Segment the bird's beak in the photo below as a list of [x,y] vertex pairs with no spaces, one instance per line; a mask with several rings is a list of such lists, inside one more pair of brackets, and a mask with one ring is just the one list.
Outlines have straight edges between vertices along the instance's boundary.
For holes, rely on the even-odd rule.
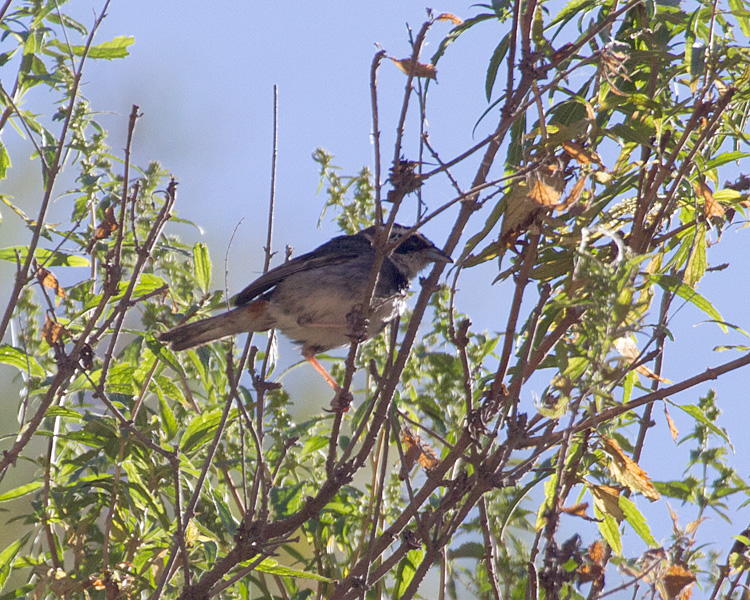
[[436,247],[434,247],[427,250],[426,253],[427,258],[432,262],[452,263],[453,261],[451,257],[446,253]]

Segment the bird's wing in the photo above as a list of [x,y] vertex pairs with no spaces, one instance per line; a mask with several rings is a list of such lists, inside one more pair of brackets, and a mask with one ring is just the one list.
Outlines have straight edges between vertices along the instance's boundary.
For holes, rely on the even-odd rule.
[[241,291],[233,298],[232,303],[237,306],[242,306],[248,303],[261,294],[267,291],[289,276],[296,273],[343,263],[358,257],[365,253],[370,253],[374,251],[369,241],[362,236],[356,235],[340,236],[332,239],[311,252],[294,258],[279,266],[272,269],[257,279]]

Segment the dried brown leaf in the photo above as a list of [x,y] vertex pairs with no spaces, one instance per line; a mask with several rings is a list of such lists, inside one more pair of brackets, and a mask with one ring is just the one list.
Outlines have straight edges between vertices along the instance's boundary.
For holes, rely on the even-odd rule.
[[[428,470],[432,469],[438,465],[440,461],[436,454],[429,445],[422,441],[420,437],[409,428],[405,426],[402,430],[402,440],[405,449],[404,456],[405,468],[408,473],[417,461],[423,469]],[[402,470],[402,479],[404,474]]]
[[664,409],[665,415],[670,432],[673,438],[674,442],[678,441],[679,432],[671,417],[668,412],[666,405],[665,404]]
[[[682,600],[688,600],[690,593],[690,589],[685,590],[686,586],[691,586],[697,579],[695,575],[689,570],[683,566],[675,564],[670,566],[668,571],[663,580],[663,585],[668,597],[663,600],[673,600],[679,597]],[[687,590],[687,596],[684,595]]]
[[585,502],[579,503],[569,507],[564,507],[560,510],[566,514],[583,518],[589,520],[593,520],[586,512],[589,506],[589,504]]
[[612,459],[609,464],[609,469],[612,476],[618,483],[627,487],[632,491],[638,492],[652,500],[656,500],[661,497],[648,476],[638,464],[625,454],[617,442],[614,439],[603,436],[601,438],[603,449]]
[[[625,336],[615,340],[614,343],[615,348],[626,360],[630,364],[634,363],[638,358],[640,353],[635,342],[629,336]],[[670,383],[670,381],[660,376],[644,365],[639,365],[636,369],[637,372],[647,377],[663,383]]]
[[585,148],[581,144],[570,141],[566,141],[561,144],[564,150],[575,160],[580,164],[584,165],[593,163],[603,167],[600,157],[596,153]]
[[570,192],[565,199],[554,207],[556,211],[561,212],[577,202],[580,198],[588,179],[588,175],[582,175],[578,180]]
[[546,164],[529,175],[528,182],[529,187],[528,198],[541,206],[549,208],[555,208],[562,193],[564,186],[564,182],[561,169],[555,164]]
[[57,297],[57,303],[59,303],[59,299],[67,297],[65,291],[59,283],[55,276],[51,272],[44,268],[39,268],[37,275],[37,280],[44,286],[54,290]]
[[[417,62],[414,68],[414,76],[431,79],[436,79],[436,69],[434,65]],[[401,71],[408,75],[412,67],[412,59],[408,58],[404,59],[399,59],[391,58],[391,59]]]
[[61,340],[62,336],[68,332],[60,323],[51,319],[47,314],[45,323],[43,327],[41,336],[50,346]]
[[725,208],[715,200],[711,188],[703,181],[693,182],[693,187],[697,195],[703,199],[704,207],[704,214],[707,219],[717,218],[718,219],[722,219],[725,214]]
[[459,25],[463,23],[462,19],[451,13],[442,13],[436,17],[436,21],[450,21],[455,25]]
[[620,489],[611,486],[599,485],[591,485],[590,490],[594,499],[595,505],[602,513],[610,515],[616,519],[618,523],[623,521],[625,517],[619,505]]

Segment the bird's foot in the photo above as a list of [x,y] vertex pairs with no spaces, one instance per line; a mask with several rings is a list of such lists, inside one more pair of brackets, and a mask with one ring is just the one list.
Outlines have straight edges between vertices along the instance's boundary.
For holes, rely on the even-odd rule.
[[348,411],[353,401],[353,394],[349,391],[342,388],[338,387],[336,394],[330,404],[331,408],[330,412],[335,413],[344,413]]

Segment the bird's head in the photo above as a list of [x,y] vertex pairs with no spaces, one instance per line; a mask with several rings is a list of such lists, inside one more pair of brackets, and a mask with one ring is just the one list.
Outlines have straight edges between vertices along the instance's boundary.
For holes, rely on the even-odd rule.
[[[435,262],[447,263],[452,262],[450,256],[438,248],[428,239],[418,231],[413,231],[408,227],[394,223],[391,230],[389,241],[393,244],[398,244],[389,257],[410,280],[430,263]],[[375,241],[375,227],[371,226],[359,233],[374,245]]]

